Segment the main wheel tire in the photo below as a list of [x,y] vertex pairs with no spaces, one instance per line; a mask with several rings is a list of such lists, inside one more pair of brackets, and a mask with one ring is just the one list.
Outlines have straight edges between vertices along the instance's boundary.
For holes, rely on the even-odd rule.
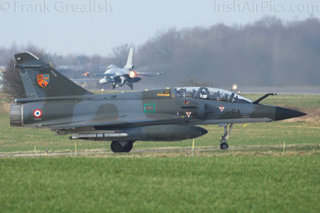
[[228,148],[228,144],[226,142],[222,142],[220,145],[221,150],[227,150]]
[[110,146],[110,147],[112,151],[113,152],[118,153],[116,152],[121,152],[122,148],[122,145],[117,141],[112,141],[111,145]]
[[133,147],[133,143],[131,142],[127,143],[129,144],[125,144],[127,145],[123,147],[123,152],[130,152],[131,151]]
[[133,142],[135,141],[112,141],[111,145],[110,146],[112,151],[116,153],[121,152],[129,152],[131,151],[133,147]]

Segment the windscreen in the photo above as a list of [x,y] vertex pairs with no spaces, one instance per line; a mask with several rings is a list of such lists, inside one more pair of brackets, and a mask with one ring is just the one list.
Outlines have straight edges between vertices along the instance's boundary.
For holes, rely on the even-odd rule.
[[252,103],[252,101],[251,100],[239,95],[239,94],[229,91],[221,89],[205,87],[179,87],[181,88],[176,88],[175,91],[177,97],[194,98],[204,99],[213,100],[224,102],[243,103]]

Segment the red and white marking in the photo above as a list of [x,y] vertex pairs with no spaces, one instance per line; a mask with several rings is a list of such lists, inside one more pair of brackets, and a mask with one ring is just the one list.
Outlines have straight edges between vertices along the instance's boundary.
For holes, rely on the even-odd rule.
[[41,118],[42,114],[42,111],[39,109],[37,109],[33,111],[33,116],[36,118]]
[[192,112],[186,112],[187,117],[189,118],[191,116]]
[[222,112],[223,112],[225,107],[223,106],[219,106],[219,110]]

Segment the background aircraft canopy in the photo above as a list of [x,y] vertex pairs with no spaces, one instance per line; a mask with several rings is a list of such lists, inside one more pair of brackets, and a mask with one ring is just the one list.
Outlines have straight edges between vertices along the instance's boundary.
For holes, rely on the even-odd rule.
[[252,103],[252,101],[251,100],[239,95],[239,94],[229,91],[221,89],[205,87],[180,87],[175,89],[175,92],[177,97],[196,98],[202,99],[215,100],[224,102],[245,103]]

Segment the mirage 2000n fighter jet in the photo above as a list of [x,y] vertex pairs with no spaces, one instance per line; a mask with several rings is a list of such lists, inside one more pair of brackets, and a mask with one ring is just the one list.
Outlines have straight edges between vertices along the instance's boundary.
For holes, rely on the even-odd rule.
[[207,130],[196,125],[209,124],[219,124],[224,126],[225,130],[220,142],[221,149],[228,149],[227,139],[231,130],[232,125],[238,123],[248,123],[276,121],[305,115],[305,113],[280,107],[264,105],[259,102],[271,94],[267,94],[254,102],[237,94],[225,90],[202,87],[185,87],[150,91],[95,95],[75,84],[49,65],[30,53],[26,52],[16,55],[16,67],[20,72],[27,98],[16,99],[10,110],[10,121],[12,126],[18,126],[48,128],[59,134],[70,134],[72,139],[112,141],[110,149],[114,152],[128,152],[132,149],[134,141],[178,141],[198,137],[206,134]]

